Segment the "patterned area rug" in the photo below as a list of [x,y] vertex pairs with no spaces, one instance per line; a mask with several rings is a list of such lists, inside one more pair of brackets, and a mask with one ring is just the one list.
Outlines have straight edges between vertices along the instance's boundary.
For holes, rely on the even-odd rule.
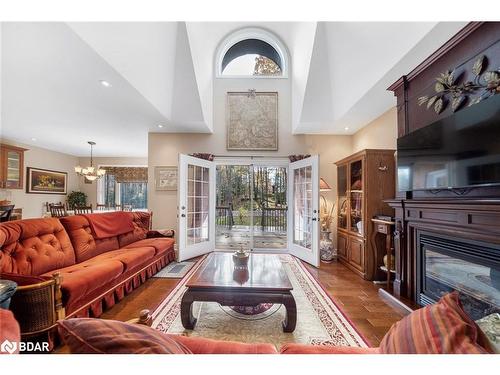
[[152,277],[158,278],[181,278],[185,276],[189,271],[197,262],[193,262],[186,261],[184,262],[172,262],[159,272]]
[[169,333],[182,334],[189,336],[202,336],[207,338],[230,341],[255,342],[265,342],[272,343],[278,348],[289,342],[318,345],[368,347],[367,343],[341,311],[299,260],[289,255],[279,255],[293,287],[293,293],[297,306],[297,325],[294,333],[284,333],[281,324],[285,316],[285,307],[280,305],[272,305],[261,311],[257,307],[250,316],[246,311],[240,311],[236,308],[222,307],[218,303],[206,302],[194,302],[193,307],[193,313],[198,320],[194,330],[185,330],[181,323],[180,314],[180,304],[182,296],[186,290],[185,283],[201,264],[202,260],[197,263],[173,291],[160,305],[153,314],[153,328]]

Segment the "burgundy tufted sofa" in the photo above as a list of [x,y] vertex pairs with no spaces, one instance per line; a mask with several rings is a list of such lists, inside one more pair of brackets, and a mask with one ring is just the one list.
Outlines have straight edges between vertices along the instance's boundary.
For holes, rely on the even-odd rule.
[[[175,258],[173,238],[148,238],[157,234],[149,231],[150,214],[142,212],[119,212],[120,218],[129,221],[127,228],[134,228],[126,233],[121,231],[106,238],[97,239],[88,220],[91,215],[76,215],[59,219],[55,218],[25,219],[0,224],[0,278],[16,281],[21,287],[50,280],[55,276],[57,288],[60,284],[61,300],[58,307],[57,290],[53,293],[57,318],[65,317],[97,317],[107,308],[112,306]],[[23,325],[23,318],[16,315],[17,320]],[[13,297],[13,309],[15,313],[16,301]]]

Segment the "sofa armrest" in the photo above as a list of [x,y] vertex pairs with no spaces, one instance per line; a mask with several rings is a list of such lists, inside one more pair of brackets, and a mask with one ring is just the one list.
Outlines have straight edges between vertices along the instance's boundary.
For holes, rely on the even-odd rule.
[[175,230],[171,229],[167,229],[163,230],[149,230],[147,233],[147,238],[173,238],[175,235]]
[[179,335],[170,335],[175,337],[176,340],[185,346],[194,354],[278,354],[275,348],[272,344],[266,343],[243,343],[228,341],[223,341],[215,340],[199,337],[190,337]]

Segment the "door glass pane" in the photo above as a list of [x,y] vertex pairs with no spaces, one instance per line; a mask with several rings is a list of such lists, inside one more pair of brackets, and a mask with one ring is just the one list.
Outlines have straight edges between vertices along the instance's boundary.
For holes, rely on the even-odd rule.
[[191,165],[188,165],[188,179],[187,183],[188,187],[187,206],[187,245],[209,241],[209,221],[208,202],[210,193],[209,188],[209,168]]
[[18,182],[20,178],[20,155],[18,152],[8,151],[7,154],[7,180],[13,182]]
[[350,167],[350,224],[351,228],[349,229],[353,232],[356,232],[362,234],[364,233],[363,222],[363,209],[362,205],[363,199],[363,175],[362,160],[351,162]]
[[348,215],[347,208],[348,203],[347,186],[347,168],[344,164],[343,166],[338,167],[338,176],[337,180],[338,182],[338,216],[338,227],[343,229],[347,229],[347,213]]
[[246,165],[218,165],[216,168],[216,247],[219,249],[238,249],[242,247],[245,249],[251,249],[251,234],[250,230],[252,221],[251,214],[252,213],[251,206],[252,177],[250,173],[250,166]]
[[287,167],[275,167],[253,166],[254,183],[253,188],[253,248],[276,249],[283,249],[287,247],[287,215],[288,211],[287,202]]
[[311,165],[306,167],[300,168],[294,170],[293,183],[294,210],[293,217],[294,221],[293,242],[298,245],[312,250],[312,218],[313,214],[312,209],[312,169]]

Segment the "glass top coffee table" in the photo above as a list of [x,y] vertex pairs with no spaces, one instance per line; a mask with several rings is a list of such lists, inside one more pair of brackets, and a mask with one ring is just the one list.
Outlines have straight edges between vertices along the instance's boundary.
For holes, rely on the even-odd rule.
[[209,254],[197,271],[191,276],[186,285],[187,289],[181,301],[181,318],[183,326],[187,329],[194,329],[196,321],[192,313],[192,305],[194,301],[217,302],[223,306],[255,306],[261,303],[270,303],[283,304],[287,310],[285,320],[282,324],[284,332],[293,332],[296,325],[297,310],[295,301],[290,291],[294,289],[277,255],[269,254],[250,254],[247,267],[239,267],[234,264],[232,253],[215,253]]

